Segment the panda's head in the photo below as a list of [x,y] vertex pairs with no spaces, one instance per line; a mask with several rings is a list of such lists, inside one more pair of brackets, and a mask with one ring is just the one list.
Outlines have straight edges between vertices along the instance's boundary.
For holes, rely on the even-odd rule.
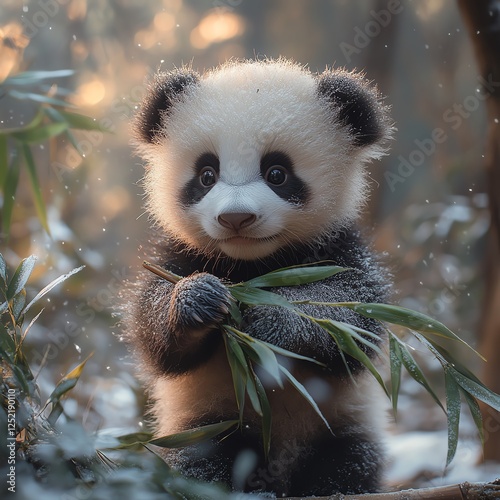
[[229,63],[201,76],[187,68],[157,75],[151,85],[135,122],[135,130],[140,153],[147,162],[144,184],[147,196],[147,206],[155,221],[171,235],[195,250],[208,255],[222,254],[237,259],[253,260],[265,257],[285,246],[316,241],[333,229],[346,226],[355,218],[367,195],[364,166],[367,162],[384,154],[384,144],[391,131],[387,112],[376,91],[358,74],[337,70],[315,75],[290,61],[278,60]]

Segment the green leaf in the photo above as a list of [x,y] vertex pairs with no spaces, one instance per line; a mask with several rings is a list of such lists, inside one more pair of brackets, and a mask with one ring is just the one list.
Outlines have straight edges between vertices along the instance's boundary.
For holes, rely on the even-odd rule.
[[237,405],[239,412],[240,423],[242,423],[246,389],[246,383],[248,376],[248,367],[246,359],[242,350],[237,341],[229,334],[224,336],[227,357],[231,370]]
[[448,467],[452,461],[455,455],[458,443],[461,403],[459,387],[454,378],[449,372],[449,370],[445,370],[446,408],[447,406],[448,436],[448,449],[446,467]]
[[8,277],[7,274],[7,268],[6,263],[2,254],[0,252],[0,285],[6,293]]
[[321,266],[307,267],[301,266],[299,267],[283,268],[252,279],[244,283],[246,286],[255,287],[293,286],[306,284],[325,279],[348,269],[338,266]]
[[39,219],[46,232],[50,235],[50,230],[48,224],[45,206],[42,196],[40,184],[38,178],[34,161],[30,147],[26,144],[23,143],[21,147],[25,160],[34,196],[35,205]]
[[345,306],[366,317],[395,324],[419,331],[427,337],[427,334],[437,335],[444,338],[458,341],[466,346],[482,358],[475,350],[443,324],[436,320],[419,312],[397,306],[384,304],[372,303],[362,304],[358,303]]
[[22,314],[22,311],[24,306],[26,302],[26,290],[22,289],[19,293],[14,296],[12,300],[12,310],[16,323],[19,323],[19,320]]
[[[310,319],[312,320],[331,335],[341,350],[364,365],[372,374],[389,397],[388,390],[381,376],[366,353],[358,346],[353,338],[354,337],[361,338],[354,331],[345,324],[326,319],[316,319],[311,317]],[[365,339],[362,340],[369,345],[369,347],[373,349],[373,344]]]
[[453,368],[450,368],[449,371],[461,388],[476,398],[485,403],[497,411],[500,411],[500,396],[487,388],[483,385],[472,380]]
[[210,424],[202,427],[181,432],[149,441],[149,444],[166,448],[179,448],[192,445],[211,439],[224,432],[238,425],[239,421],[237,420],[230,420],[212,424]]
[[282,348],[269,343],[264,341],[259,341],[264,344],[276,353],[286,357],[292,358],[296,359],[310,362],[318,365],[326,368],[325,364],[312,358],[304,356]]
[[73,70],[56,70],[54,71],[27,71],[17,74],[6,79],[3,83],[3,85],[15,86],[30,85],[34,85],[38,84],[43,80],[50,79],[54,79],[66,77],[73,75],[76,72]]
[[136,432],[125,435],[119,436],[115,438],[123,445],[133,445],[141,443],[146,443],[151,441],[154,437],[152,433],[146,432]]
[[242,343],[243,347],[251,358],[255,362],[265,369],[276,381],[280,388],[283,388],[279,366],[276,356],[272,349],[265,343],[231,327],[228,327],[232,333],[238,337]]
[[57,110],[57,111],[68,125],[70,129],[88,130],[107,131],[102,129],[98,121],[93,118],[83,115],[69,112],[61,110]]
[[279,306],[291,309],[295,307],[282,296],[272,292],[263,290],[256,288],[252,288],[240,285],[235,286],[229,287],[229,291],[235,299],[245,304],[252,305],[275,306]]
[[392,404],[395,417],[397,414],[397,408],[398,398],[400,387],[401,375],[402,363],[401,358],[402,356],[400,350],[398,341],[394,337],[393,333],[390,333],[389,343],[390,347],[390,355],[389,353],[391,376],[391,382]]
[[34,128],[27,129],[17,132],[11,134],[14,138],[24,143],[36,143],[43,142],[62,133],[68,128],[68,123],[57,122],[46,125]]
[[20,159],[19,154],[15,154],[12,160],[3,188],[3,192],[4,196],[2,214],[2,223],[3,233],[8,237],[10,230],[10,226],[15,199],[15,194],[17,190],[20,172]]
[[8,168],[8,158],[7,135],[0,135],[0,190],[3,191],[4,184],[6,180],[7,176]]
[[23,310],[24,315],[33,305],[54,288],[61,283],[68,279],[68,278],[81,271],[86,266],[81,266],[74,269],[68,273],[57,278],[44,287],[29,303]]
[[399,348],[399,352],[395,353],[400,356],[401,361],[412,378],[426,389],[441,409],[446,413],[446,411],[443,406],[441,402],[431,387],[428,383],[424,375],[419,366],[409,351],[405,344],[398,340]]
[[436,357],[444,366],[450,365],[458,371],[468,378],[485,387],[479,379],[464,365],[459,361],[448,351],[443,347],[432,340],[424,337],[418,333],[414,333],[414,336],[424,344]]
[[262,432],[264,451],[265,457],[267,458],[269,454],[271,441],[272,415],[270,404],[268,398],[264,388],[260,380],[252,370],[251,372],[257,392],[259,399],[260,404],[262,411]]
[[262,407],[261,407],[259,395],[257,391],[257,387],[256,387],[254,378],[252,376],[248,376],[246,382],[246,390],[253,408],[258,415],[262,417],[263,415]]
[[23,100],[30,100],[46,104],[49,104],[66,107],[76,107],[73,105],[63,100],[31,92],[23,92],[15,90],[9,90],[7,93],[12,97],[16,99]]
[[484,440],[483,421],[481,411],[476,399],[461,387],[459,388],[468,406],[473,419],[478,431],[481,442],[484,447]]
[[22,260],[9,283],[7,291],[7,300],[9,301],[21,291],[25,286],[33,270],[35,263],[37,259],[33,254],[31,256]]
[[333,432],[328,422],[323,415],[317,404],[307,390],[284,366],[280,365],[280,369],[292,385],[304,398],[310,405],[325,424],[329,431],[333,434]]
[[79,364],[65,376],[61,380],[54,389],[43,409],[50,403],[52,403],[52,410],[48,417],[53,425],[61,413],[60,401],[62,397],[66,395],[70,390],[74,388],[79,379],[86,364],[93,354],[92,352],[86,359]]
[[16,344],[10,333],[6,329],[2,328],[0,330],[0,348],[3,352],[2,356],[4,356],[12,362],[14,358],[16,351]]

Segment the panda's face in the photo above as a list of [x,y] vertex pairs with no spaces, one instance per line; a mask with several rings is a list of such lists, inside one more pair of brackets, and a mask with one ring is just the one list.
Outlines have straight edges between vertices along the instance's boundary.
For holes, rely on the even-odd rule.
[[348,127],[332,124],[332,114],[318,96],[316,80],[311,74],[294,65],[246,63],[228,66],[208,75],[186,92],[185,98],[174,101],[167,114],[163,114],[159,134],[141,150],[148,161],[145,180],[149,210],[157,221],[170,233],[193,248],[205,254],[221,253],[236,259],[254,260],[265,257],[288,245],[314,241],[331,228],[343,225],[355,217],[366,194],[362,163],[367,160],[366,149],[353,146],[352,134]]

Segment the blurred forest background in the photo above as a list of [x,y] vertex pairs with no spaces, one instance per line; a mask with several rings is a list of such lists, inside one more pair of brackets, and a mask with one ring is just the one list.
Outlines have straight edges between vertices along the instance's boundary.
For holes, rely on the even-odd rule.
[[[168,70],[187,62],[200,72],[230,58],[289,57],[320,73],[327,66],[362,69],[387,97],[398,132],[390,156],[370,167],[373,193],[363,223],[394,274],[397,292],[394,302],[423,312],[439,320],[475,346],[484,292],[484,262],[489,218],[484,161],[487,123],[484,101],[476,98],[480,80],[470,40],[456,3],[442,0],[329,0],[210,0],[2,0],[0,7],[0,81],[23,70],[74,70],[75,74],[53,81],[45,80],[40,87],[45,93],[57,92],[76,107],[76,111],[94,118],[103,130],[74,131],[81,155],[64,135],[32,147],[46,207],[50,236],[39,222],[27,173],[22,170],[13,208],[9,239],[3,232],[0,251],[13,269],[22,258],[34,253],[39,258],[30,283],[34,293],[52,279],[83,264],[87,267],[49,295],[43,314],[26,339],[29,360],[35,368],[46,358],[37,380],[46,396],[60,377],[94,351],[80,382],[63,405],[68,416],[79,416],[88,432],[113,426],[138,430],[143,423],[144,393],[134,377],[134,366],[119,338],[116,322],[117,291],[142,263],[141,246],[147,237],[148,220],[144,213],[141,184],[142,167],[130,144],[130,120],[145,91],[145,80],[159,68]],[[392,433],[446,430],[446,418],[426,395],[420,397],[417,385],[408,380],[403,387],[400,418]],[[15,128],[27,123],[34,117],[33,103],[0,95],[0,128]],[[479,453],[472,426],[461,429],[474,443],[460,452],[469,456]],[[445,449],[436,459],[442,468],[447,454]],[[432,374],[433,361],[426,361]],[[481,370],[475,361],[471,369]]]

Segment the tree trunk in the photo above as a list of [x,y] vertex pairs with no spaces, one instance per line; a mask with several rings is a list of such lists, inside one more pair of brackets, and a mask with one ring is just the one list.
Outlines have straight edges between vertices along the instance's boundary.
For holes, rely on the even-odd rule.
[[[500,394],[500,0],[458,0],[459,7],[470,34],[478,62],[479,69],[483,80],[483,88],[481,92],[487,108],[488,124],[488,133],[485,164],[486,168],[491,222],[489,233],[488,252],[484,268],[486,283],[481,323],[479,334],[480,343],[479,350],[488,360],[483,373],[483,381],[493,391]],[[500,414],[488,407],[482,406],[485,434],[484,459],[500,461]]]

